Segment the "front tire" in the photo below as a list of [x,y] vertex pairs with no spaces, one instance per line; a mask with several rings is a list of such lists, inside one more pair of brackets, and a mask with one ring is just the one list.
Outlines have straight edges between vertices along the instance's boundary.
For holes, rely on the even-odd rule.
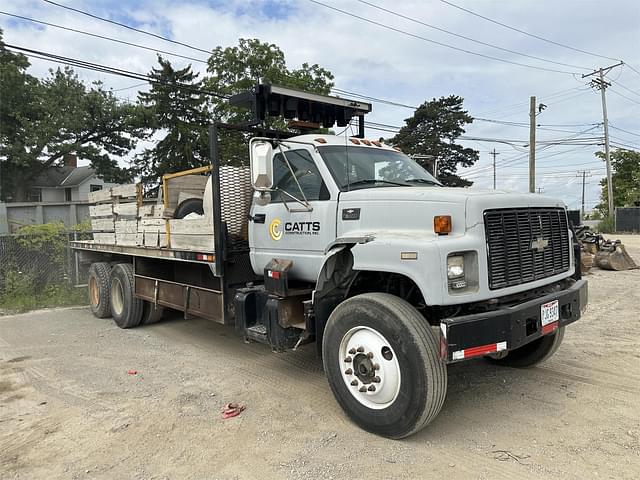
[[138,326],[142,320],[143,306],[143,300],[134,297],[134,275],[132,265],[127,263],[121,263],[114,266],[111,272],[110,291],[110,303],[112,316],[117,326],[124,329]]
[[528,368],[533,367],[547,360],[556,352],[563,340],[565,327],[560,327],[555,332],[541,337],[523,346],[509,352],[505,355],[501,357],[487,357],[490,362],[501,365],[517,368]]
[[446,366],[439,357],[439,340],[425,319],[414,307],[404,300],[386,293],[368,293],[353,297],[338,305],[328,320],[323,337],[323,364],[331,388],[337,401],[350,418],[362,428],[376,434],[395,439],[406,437],[423,428],[435,418],[441,409],[446,394],[447,382]]

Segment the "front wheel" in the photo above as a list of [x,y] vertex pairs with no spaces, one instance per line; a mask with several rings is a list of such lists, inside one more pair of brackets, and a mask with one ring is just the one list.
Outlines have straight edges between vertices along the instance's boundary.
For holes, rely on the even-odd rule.
[[330,316],[325,329],[322,348],[324,368],[331,388],[339,404],[351,419],[363,429],[390,438],[401,438],[411,435],[424,427],[436,417],[442,406],[446,394],[447,382],[446,366],[439,357],[438,339],[423,316],[407,302],[395,296],[383,293],[368,293],[351,298],[340,304]]
[[564,335],[564,327],[560,327],[555,332],[541,337],[525,345],[500,356],[491,356],[487,357],[489,361],[496,364],[518,368],[526,368],[533,367],[545,361],[553,355],[557,350],[562,342]]

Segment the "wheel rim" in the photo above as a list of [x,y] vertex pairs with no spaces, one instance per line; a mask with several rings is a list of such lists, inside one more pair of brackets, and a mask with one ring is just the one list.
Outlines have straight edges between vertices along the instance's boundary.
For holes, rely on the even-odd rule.
[[97,282],[95,278],[96,277],[91,276],[89,279],[89,289],[90,301],[92,306],[98,306],[99,302],[99,291]]
[[122,285],[120,281],[117,278],[113,280],[111,288],[112,304],[112,310],[116,315],[120,315],[123,312],[124,304]]
[[357,401],[368,408],[377,409],[384,409],[393,403],[399,394],[401,381],[400,368],[395,352],[384,336],[377,331],[369,327],[360,326],[352,328],[344,336],[340,344],[338,361],[342,376],[348,390]]

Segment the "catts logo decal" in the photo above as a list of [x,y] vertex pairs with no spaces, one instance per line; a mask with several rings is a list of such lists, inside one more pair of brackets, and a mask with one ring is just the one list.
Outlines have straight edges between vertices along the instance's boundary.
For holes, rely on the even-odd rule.
[[[272,240],[277,241],[281,240],[284,234],[289,235],[308,236],[319,235],[320,229],[320,222],[285,222],[284,226],[279,218],[275,218],[270,222],[268,230]],[[280,229],[283,225],[284,229]]]
[[281,230],[280,229],[281,224],[281,220],[277,218],[276,218],[270,222],[269,227],[269,234],[272,239],[272,240],[277,241],[281,239],[283,234]]

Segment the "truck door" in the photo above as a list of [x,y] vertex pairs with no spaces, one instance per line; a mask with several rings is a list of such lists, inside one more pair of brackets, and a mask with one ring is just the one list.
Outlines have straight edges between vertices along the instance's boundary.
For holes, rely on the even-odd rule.
[[[249,226],[252,265],[256,274],[263,274],[264,266],[273,258],[289,259],[293,261],[290,278],[315,282],[323,261],[326,247],[336,238],[336,212],[337,198],[332,198],[311,153],[305,149],[292,149],[274,155],[274,190],[269,204],[262,206],[253,201]],[[305,197],[309,209],[294,199],[304,202]]]

